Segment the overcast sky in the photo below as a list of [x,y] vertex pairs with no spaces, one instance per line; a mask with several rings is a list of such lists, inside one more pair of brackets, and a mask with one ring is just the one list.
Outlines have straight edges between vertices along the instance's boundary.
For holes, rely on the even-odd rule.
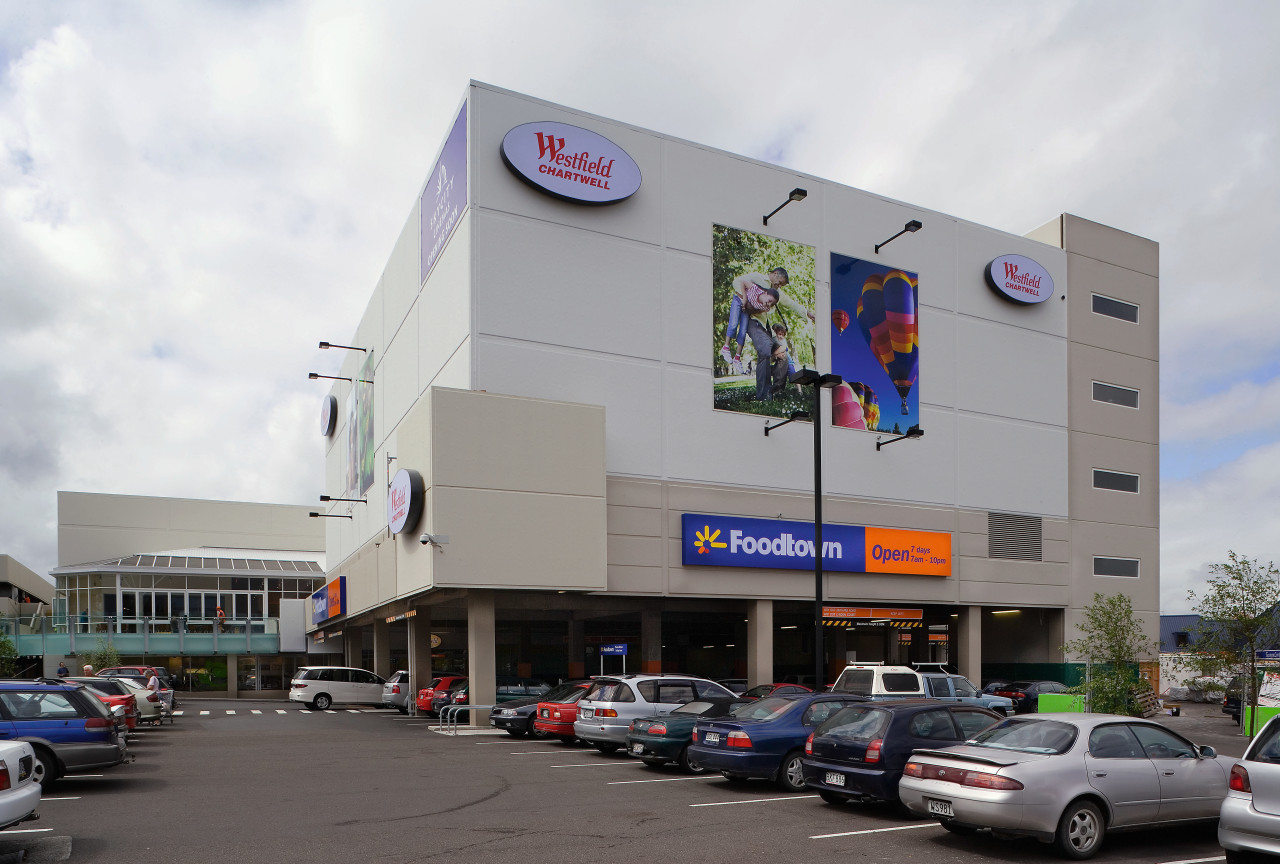
[[56,565],[56,490],[298,503],[316,502],[324,469],[317,413],[322,390],[305,372],[333,370],[341,359],[315,349],[317,340],[350,337],[471,78],[1019,233],[1066,211],[1161,243],[1162,580],[1164,612],[1187,611],[1186,594],[1228,550],[1280,561],[1280,291],[1265,270],[1279,215],[1280,3],[1080,2],[756,2],[354,3],[4,2],[0,13],[0,550],[43,574]]

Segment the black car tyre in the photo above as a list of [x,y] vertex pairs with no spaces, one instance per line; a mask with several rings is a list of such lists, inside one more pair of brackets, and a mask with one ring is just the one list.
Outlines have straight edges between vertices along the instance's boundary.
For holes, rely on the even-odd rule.
[[548,738],[550,734],[547,731],[536,728],[536,718],[531,715],[528,725],[528,733],[531,738],[540,740]]
[[798,792],[804,790],[806,786],[804,777],[801,751],[794,751],[785,755],[779,767],[777,779],[778,785],[784,790],[790,792]]
[[409,711],[408,706],[398,706],[399,713],[403,715],[408,715]]
[[819,796],[824,802],[831,805],[844,805],[848,800],[848,796],[839,793],[831,792],[827,790],[819,790]]
[[961,835],[970,835],[976,832],[978,828],[956,824],[948,820],[943,820],[939,822],[944,829],[954,834]]
[[32,769],[32,779],[44,789],[48,789],[51,784],[60,776],[59,766],[56,757],[48,750],[39,746],[33,747],[34,755],[34,761]]
[[620,747],[620,745],[615,743],[596,743],[592,745],[600,752],[607,755],[615,753]]
[[706,773],[707,769],[691,759],[688,744],[681,751],[677,761],[681,769],[686,773],[695,775]]
[[1075,860],[1083,860],[1092,857],[1100,848],[1105,837],[1106,827],[1102,814],[1096,804],[1086,799],[1081,799],[1071,803],[1064,812],[1059,822],[1055,840],[1059,850],[1065,857]]
[[326,710],[330,708],[332,704],[332,700],[330,696],[322,693],[315,696],[311,704],[311,707],[316,710]]

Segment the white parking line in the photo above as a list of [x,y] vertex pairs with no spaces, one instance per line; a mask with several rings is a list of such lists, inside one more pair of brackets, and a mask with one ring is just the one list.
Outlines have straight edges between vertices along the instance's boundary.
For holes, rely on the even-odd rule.
[[[513,751],[508,755],[564,755],[554,750],[540,750],[538,751]],[[479,742],[482,743],[491,743],[498,744],[507,742]]]
[[69,796],[65,797],[43,797],[40,799],[41,803],[52,801],[67,801],[80,800],[80,796]]
[[309,714],[313,712],[307,709],[299,709],[299,713],[305,714]]
[[334,714],[339,713],[335,710],[331,709],[327,709],[323,712],[325,713]]
[[236,710],[230,709],[226,709],[226,714],[229,715],[236,715]]
[[349,713],[363,713],[363,712],[357,709],[346,709],[348,714]]
[[[1221,856],[1193,859],[1187,859],[1179,861],[1169,862],[1161,862],[1161,864],[1204,864],[1204,862],[1208,862],[1221,861],[1225,860],[1225,855]],[[49,799],[41,799],[45,801]]]
[[763,799],[751,799],[736,801],[717,802],[687,805],[691,807],[700,807],[721,806],[741,804],[778,802],[783,801],[805,800],[821,797],[817,795],[800,795],[792,796]]
[[262,714],[262,711],[257,709],[251,709],[251,714],[255,715],[259,715]]
[[276,709],[276,713],[279,714],[285,714],[288,712],[284,709]]
[[643,767],[642,765],[632,766],[625,762],[594,762],[592,763],[582,763],[547,766],[551,768],[597,767]]
[[621,785],[641,783],[673,782],[684,781],[722,779],[717,775],[716,776],[694,777],[659,778],[642,780],[622,781],[610,781],[605,785]]
[[9,829],[4,832],[5,836],[9,835],[31,833],[36,833],[51,832],[53,828],[40,828],[38,829]]
[[931,823],[927,824],[921,824],[898,826],[888,828],[874,829],[818,835],[811,835],[809,839],[822,839],[878,833],[925,828],[938,828],[942,827],[940,823]]
[[185,712],[184,710],[180,709],[181,710],[176,710],[172,712],[173,717],[174,716],[182,716]]
[[200,716],[206,716],[210,714],[210,710],[201,710],[199,713]]

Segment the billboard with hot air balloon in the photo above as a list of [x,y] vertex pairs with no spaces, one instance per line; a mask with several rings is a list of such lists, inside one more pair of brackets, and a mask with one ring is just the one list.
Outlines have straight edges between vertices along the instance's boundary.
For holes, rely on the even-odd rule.
[[831,317],[831,371],[842,376],[845,383],[832,391],[832,425],[875,432],[905,433],[907,429],[920,423],[919,402],[918,275],[908,271],[834,253],[831,257],[832,312]]

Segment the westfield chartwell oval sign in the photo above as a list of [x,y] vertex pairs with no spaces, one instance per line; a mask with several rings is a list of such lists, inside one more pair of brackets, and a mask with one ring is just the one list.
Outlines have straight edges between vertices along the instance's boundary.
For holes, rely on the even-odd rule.
[[591,205],[611,204],[628,198],[639,189],[642,179],[640,168],[627,152],[604,136],[589,130],[560,122],[540,121],[516,126],[507,133],[502,142],[501,153],[504,162],[518,177],[541,191],[560,199]]
[[1011,254],[998,257],[988,264],[985,275],[988,285],[1002,297],[1021,304],[1032,304],[1042,302],[1050,298],[1054,292],[1053,279],[1046,269],[1034,260],[1022,255]]

